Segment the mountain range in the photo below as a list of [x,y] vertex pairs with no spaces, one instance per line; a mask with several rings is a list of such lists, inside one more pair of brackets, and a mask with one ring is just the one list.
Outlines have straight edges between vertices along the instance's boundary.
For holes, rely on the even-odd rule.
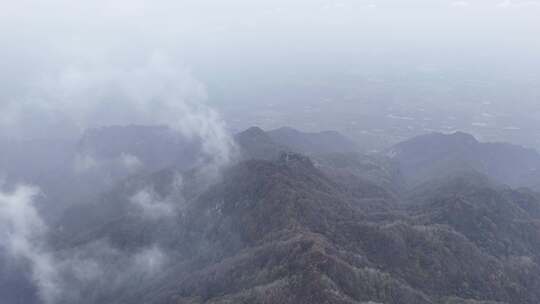
[[[56,216],[48,242],[56,256],[64,257],[64,265],[82,261],[104,266],[95,279],[73,275],[72,267],[65,269],[71,279],[62,284],[65,289],[75,291],[57,299],[57,303],[250,303],[453,304],[540,303],[540,193],[536,192],[540,155],[534,150],[503,143],[483,143],[464,133],[424,135],[398,144],[380,152],[368,154],[360,153],[354,142],[336,132],[307,133],[288,128],[267,131],[253,127],[234,136],[240,151],[239,158],[222,169],[218,177],[208,177],[195,162],[200,144],[172,136],[168,128],[133,126],[90,130],[74,149],[73,156],[84,154],[105,162],[107,166],[128,154],[143,164],[131,172],[127,167],[114,174],[94,168],[98,177],[111,176],[107,186],[96,184],[81,202],[68,205]],[[4,274],[18,272],[0,267],[0,291],[8,303],[34,303],[39,292],[21,276]],[[142,255],[148,267],[137,270]]]

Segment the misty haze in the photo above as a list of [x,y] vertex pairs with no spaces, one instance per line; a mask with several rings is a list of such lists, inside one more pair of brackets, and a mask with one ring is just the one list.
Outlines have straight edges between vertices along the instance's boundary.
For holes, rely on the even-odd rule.
[[0,3],[0,304],[396,304],[540,304],[540,0],[259,0],[154,0],[19,0]]

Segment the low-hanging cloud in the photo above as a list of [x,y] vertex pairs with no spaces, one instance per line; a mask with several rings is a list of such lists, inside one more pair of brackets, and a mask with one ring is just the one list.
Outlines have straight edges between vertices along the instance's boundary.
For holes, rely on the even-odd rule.
[[125,168],[127,170],[130,172],[133,172],[139,169],[144,166],[143,162],[136,156],[128,153],[122,153],[120,157],[120,161],[121,163]]
[[34,129],[42,130],[32,123],[64,124],[68,128],[81,132],[88,128],[106,125],[125,125],[130,124],[153,125],[167,125],[189,138],[200,139],[205,157],[212,162],[221,164],[229,161],[234,155],[234,144],[224,122],[218,113],[205,104],[206,94],[204,85],[196,80],[186,68],[174,62],[170,57],[159,53],[153,53],[140,63],[118,64],[109,63],[85,66],[69,66],[56,74],[36,78],[30,90],[25,95],[13,97],[0,105],[2,116],[0,122],[6,131],[26,136],[32,136]]
[[[75,4],[71,1],[59,0],[45,2],[34,0],[24,0],[5,6],[0,14],[0,26],[11,31],[0,31],[0,37],[9,42],[0,51],[0,57],[4,58],[0,75],[4,88],[0,94],[0,136],[20,138],[76,137],[89,128],[110,125],[167,125],[188,138],[200,140],[203,151],[200,162],[212,163],[218,167],[234,158],[235,148],[226,125],[220,115],[208,105],[207,91],[203,82],[199,81],[185,61],[184,54],[197,34],[190,24],[197,20],[184,11],[198,11],[203,7],[195,1],[178,2],[168,0],[148,1],[102,0]],[[78,167],[94,166],[89,162]]]
[[[90,9],[80,11],[67,1],[57,0],[51,6],[60,8],[56,11],[47,6],[36,10],[37,1],[27,1],[9,6],[0,15],[0,25],[14,30],[9,33],[0,31],[11,43],[0,51],[6,63],[0,73],[5,89],[0,92],[0,136],[18,138],[77,137],[88,128],[110,125],[166,125],[186,137],[201,143],[201,160],[203,177],[214,177],[216,172],[235,157],[236,147],[221,116],[206,103],[208,98],[205,85],[197,79],[182,60],[177,48],[168,48],[162,40],[158,43],[140,30],[141,37],[121,38],[126,32],[118,29],[117,11],[125,12],[122,1],[115,1],[120,7],[112,5],[101,6],[105,1],[89,5]],[[30,186],[18,186],[12,191],[0,192],[0,247],[14,259],[24,264],[30,275],[39,297],[45,304],[102,302],[98,296],[117,293],[131,283],[135,277],[142,283],[150,276],[158,275],[168,262],[170,252],[156,244],[130,251],[119,248],[104,239],[57,251],[48,242],[49,228],[34,206],[34,198],[40,193],[38,189]],[[142,189],[139,196],[134,196],[132,210],[154,217],[175,213],[169,201],[143,194],[146,189]],[[91,155],[82,154],[75,157],[74,168],[80,173],[100,171],[104,161]],[[113,161],[129,171],[135,171],[146,164],[127,152]],[[139,9],[131,5],[133,14],[124,17],[130,18],[138,14]],[[137,20],[130,20],[126,24],[136,26]],[[23,19],[33,19],[34,23],[23,23]],[[103,23],[97,27],[96,20]],[[45,20],[43,27],[38,26]]]
[[151,189],[144,189],[139,191],[129,199],[139,213],[141,215],[145,218],[154,219],[158,219],[173,216],[175,213],[175,207],[172,203],[162,199],[158,198],[156,193]]
[[[156,244],[133,251],[127,252],[115,247],[106,240],[96,240],[77,247],[57,251],[53,251],[47,242],[49,230],[34,205],[34,199],[40,193],[38,188],[21,185],[10,191],[0,192],[0,250],[7,252],[9,257],[26,267],[31,273],[30,277],[40,300],[45,304],[74,303],[96,303],[100,297],[115,294],[129,286],[135,285],[159,274],[167,264],[169,260],[169,254]],[[134,282],[136,277],[139,281]]]
[[47,227],[37,211],[33,205],[34,198],[40,193],[38,188],[27,186],[18,186],[14,191],[5,193],[0,192],[0,247],[4,248],[9,254],[17,260],[21,260],[30,265],[32,279],[38,289],[40,298],[47,304],[51,304],[56,303],[61,291],[59,274],[55,265],[54,257],[46,248],[45,238],[47,234]]

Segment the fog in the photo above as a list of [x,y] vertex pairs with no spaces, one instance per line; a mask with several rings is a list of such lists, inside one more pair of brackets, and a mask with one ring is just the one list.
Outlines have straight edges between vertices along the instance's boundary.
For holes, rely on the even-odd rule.
[[[540,0],[345,0],[233,1],[113,0],[78,1],[60,0],[4,0],[0,7],[0,145],[3,155],[0,162],[0,293],[21,280],[31,303],[102,303],[133,286],[151,286],[152,279],[165,277],[170,261],[190,255],[214,258],[211,246],[201,241],[196,250],[170,240],[176,231],[161,234],[163,229],[190,223],[188,204],[202,197],[214,203],[217,188],[212,187],[225,179],[221,175],[244,156],[233,135],[255,125],[267,130],[288,126],[307,132],[335,130],[347,136],[359,152],[376,153],[408,138],[432,132],[467,132],[486,142],[508,142],[540,150]],[[125,242],[116,233],[151,227]],[[121,228],[106,236],[98,227],[114,226],[119,220]],[[209,217],[224,213],[218,203],[202,216]],[[91,231],[79,235],[69,228]],[[140,126],[155,126],[152,130],[140,131]]]
[[[465,129],[492,140],[506,139],[537,144],[539,62],[536,55],[540,49],[538,12],[540,5],[537,1],[397,1],[230,1],[225,4],[214,1],[98,1],[83,4],[57,0],[53,1],[21,1],[3,4],[1,20],[2,96],[2,132],[22,136],[72,136],[89,126],[117,123],[154,121],[170,124],[170,103],[153,101],[151,112],[143,103],[164,86],[163,77],[179,86],[179,98],[203,100],[220,111],[230,127],[237,130],[253,125],[276,127],[285,123],[308,130],[329,128],[337,129],[362,140],[379,131],[391,142],[431,130]],[[516,102],[527,114],[514,113]],[[414,122],[400,122],[399,118],[413,117]],[[312,120],[321,121],[317,127],[311,124]],[[384,119],[384,127],[375,123]]]

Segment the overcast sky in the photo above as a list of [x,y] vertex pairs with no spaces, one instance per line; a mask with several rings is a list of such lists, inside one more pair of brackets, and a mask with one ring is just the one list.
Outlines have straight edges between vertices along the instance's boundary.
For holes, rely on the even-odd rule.
[[291,73],[300,66],[337,65],[355,61],[367,64],[404,61],[469,65],[476,62],[533,73],[537,72],[540,44],[540,0],[481,0],[459,1],[435,0],[349,0],[339,1],[317,0],[229,1],[207,0],[188,1],[156,0],[69,1],[65,0],[19,0],[3,2],[0,12],[0,80],[2,87],[0,94],[0,123],[5,130],[22,134],[43,132],[43,123],[59,132],[65,131],[68,124],[73,130],[106,123],[171,123],[170,104],[140,100],[162,97],[157,93],[134,99],[131,95],[162,90],[161,82],[176,83],[175,97],[195,103],[213,103],[212,91],[208,95],[208,84],[225,83],[232,77],[247,86],[258,77],[275,77],[281,73]]

